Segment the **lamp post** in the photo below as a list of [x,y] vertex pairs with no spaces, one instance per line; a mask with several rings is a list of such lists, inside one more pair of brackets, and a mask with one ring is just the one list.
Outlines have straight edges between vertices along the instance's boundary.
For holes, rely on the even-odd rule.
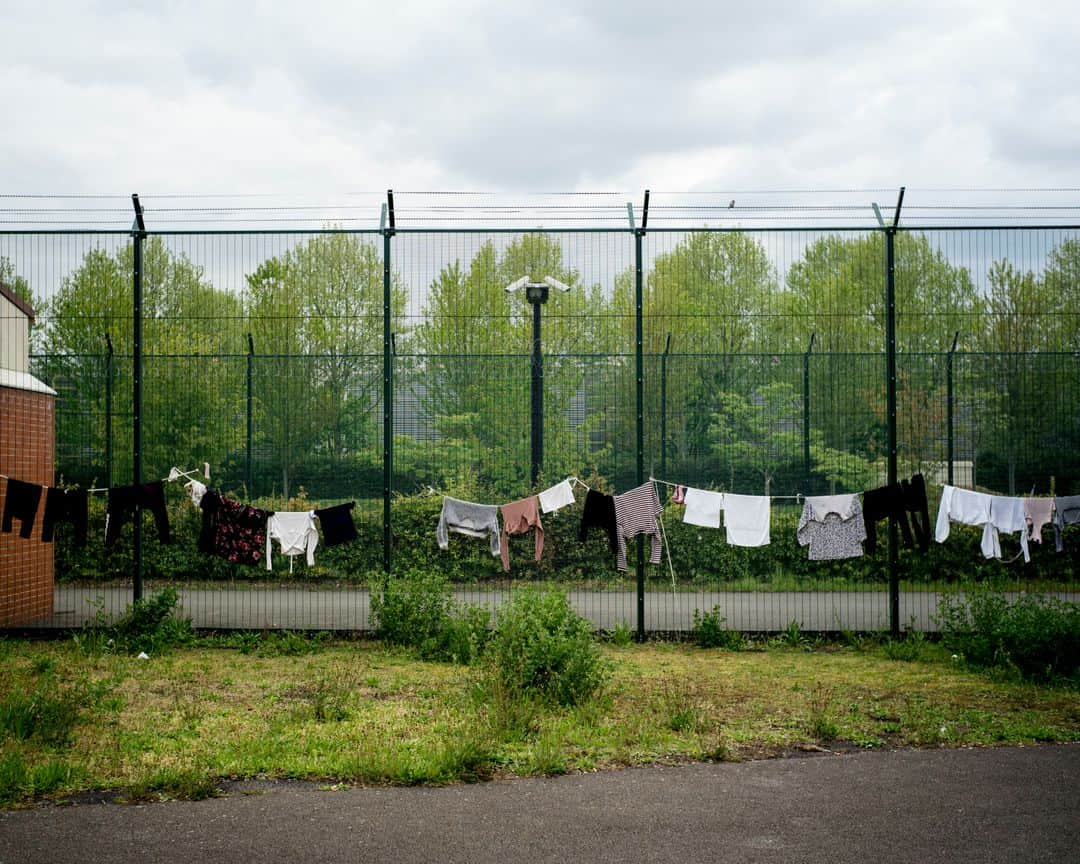
[[509,293],[524,287],[525,297],[532,307],[531,398],[531,419],[530,428],[531,450],[531,484],[536,485],[543,466],[543,360],[541,334],[542,320],[542,307],[548,300],[550,287],[565,292],[571,290],[569,286],[550,276],[545,276],[542,281],[534,282],[525,276],[504,288]]

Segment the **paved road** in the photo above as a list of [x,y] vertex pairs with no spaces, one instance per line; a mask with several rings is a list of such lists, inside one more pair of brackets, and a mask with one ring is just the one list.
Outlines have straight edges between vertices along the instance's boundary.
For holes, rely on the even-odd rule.
[[92,804],[0,813],[0,864],[67,861],[120,862],[322,862],[326,861],[487,862],[541,864],[545,862],[803,862],[807,864],[878,861],[958,864],[1008,862],[1068,862],[1080,860],[1080,745],[1019,749],[880,752],[744,763],[639,769],[551,779],[515,780],[437,789],[361,789],[323,792],[314,784],[252,784],[221,799],[136,806]]
[[[645,598],[645,624],[648,631],[690,631],[695,611],[708,611],[718,604],[730,627],[744,631],[779,631],[794,620],[807,631],[875,631],[889,628],[888,594],[881,592],[691,592],[649,591]],[[273,587],[209,588],[205,589],[180,588],[183,610],[199,629],[231,629],[363,630],[369,626],[370,596],[366,589],[311,590]],[[55,615],[40,626],[79,626],[98,610],[95,604],[102,601],[106,610],[121,612],[131,600],[131,588],[85,588],[58,585],[54,593]],[[636,594],[625,591],[572,591],[569,598],[576,609],[598,627],[609,630],[621,621],[636,624]],[[900,622],[905,628],[913,620],[917,629],[935,631],[940,595],[935,592],[901,592],[900,597]],[[509,596],[509,590],[458,591],[459,600],[496,606]],[[1061,593],[1061,599],[1080,600],[1080,593]]]

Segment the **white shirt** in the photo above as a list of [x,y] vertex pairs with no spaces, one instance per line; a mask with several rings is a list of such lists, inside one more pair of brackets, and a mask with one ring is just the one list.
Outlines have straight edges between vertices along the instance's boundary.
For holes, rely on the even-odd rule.
[[724,508],[724,497],[722,493],[708,491],[687,487],[684,495],[685,511],[683,519],[684,523],[705,527],[716,528],[721,528],[721,513]]
[[941,544],[949,537],[951,522],[968,525],[985,526],[990,522],[991,495],[945,485],[943,489],[935,531],[935,540]]
[[[1030,562],[1030,555],[1025,507],[1025,500],[1019,497],[991,496],[990,519],[984,532],[983,552],[986,557],[1002,558],[998,531],[1003,531],[1009,534],[1020,532],[1020,542],[1025,562]],[[991,535],[987,544],[987,534]]]
[[940,543],[945,541],[950,534],[950,522],[983,527],[983,534],[980,544],[981,550],[986,558],[1002,558],[999,531],[1003,530],[1009,533],[1021,532],[1021,546],[1026,561],[1030,561],[1023,499],[1003,496],[996,496],[945,485],[943,490],[934,538]]
[[266,536],[266,570],[272,570],[271,551],[271,542],[273,538],[279,541],[282,553],[290,557],[290,571],[292,567],[292,557],[306,553],[307,565],[314,566],[314,551],[318,542],[318,535],[315,523],[314,510],[296,512],[276,512],[268,518]]

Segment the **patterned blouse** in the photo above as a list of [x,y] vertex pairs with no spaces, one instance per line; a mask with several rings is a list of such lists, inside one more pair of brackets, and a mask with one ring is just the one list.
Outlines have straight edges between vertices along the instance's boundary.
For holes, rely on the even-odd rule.
[[808,497],[798,526],[797,537],[800,545],[809,546],[809,560],[830,560],[863,556],[862,542],[867,537],[863,514],[857,496],[846,496]]
[[206,491],[200,503],[203,514],[199,545],[201,551],[219,556],[235,563],[254,565],[262,559],[266,542],[268,512],[222,496],[214,491]]

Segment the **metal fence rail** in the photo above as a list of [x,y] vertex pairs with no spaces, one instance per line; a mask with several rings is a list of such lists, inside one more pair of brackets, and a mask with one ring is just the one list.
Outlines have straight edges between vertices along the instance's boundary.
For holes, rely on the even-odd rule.
[[[57,614],[42,626],[77,625],[100,603],[113,612],[145,591],[176,584],[197,626],[361,630],[369,627],[370,591],[412,568],[443,568],[463,601],[498,605],[517,585],[559,583],[597,627],[682,632],[715,606],[736,629],[769,632],[795,622],[807,630],[932,628],[940,592],[996,578],[1018,591],[1035,584],[1072,597],[1078,557],[1038,547],[1033,565],[979,560],[967,531],[924,558],[901,548],[894,530],[877,556],[843,564],[811,564],[793,540],[799,505],[777,500],[769,549],[725,550],[722,538],[682,524],[677,506],[664,510],[668,553],[657,567],[631,546],[631,570],[619,575],[603,543],[578,543],[574,511],[551,515],[544,560],[534,565],[528,541],[513,540],[510,575],[477,543],[455,538],[447,554],[434,548],[440,493],[494,503],[520,498],[569,474],[620,492],[651,476],[688,485],[775,496],[857,492],[921,471],[935,488],[946,482],[1008,494],[1080,493],[1080,289],[1080,228],[903,228],[696,229],[648,226],[641,217],[628,229],[454,229],[395,226],[392,216],[376,231],[155,231],[143,222],[124,233],[0,232],[0,276],[33,297],[40,311],[33,339],[33,372],[57,391],[57,480],[96,488],[164,477],[171,467],[211,465],[213,485],[268,509],[298,509],[353,500],[360,540],[346,549],[318,549],[316,568],[276,558],[274,570],[232,567],[193,550],[200,515],[175,485],[168,492],[177,542],[162,546],[146,519],[111,553],[58,546]],[[569,287],[525,295],[504,288],[524,276]],[[104,502],[96,500],[90,516],[100,531]]]

